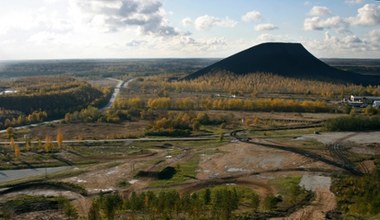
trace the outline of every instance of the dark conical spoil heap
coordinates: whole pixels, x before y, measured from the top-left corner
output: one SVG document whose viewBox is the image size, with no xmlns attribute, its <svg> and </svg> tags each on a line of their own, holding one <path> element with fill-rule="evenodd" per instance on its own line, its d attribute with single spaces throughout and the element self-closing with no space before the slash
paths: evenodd
<svg viewBox="0 0 380 220">
<path fill-rule="evenodd" d="M 336 69 L 326 64 L 314 56 L 304 48 L 302 44 L 296 43 L 263 43 L 233 55 L 207 67 L 189 75 L 184 79 L 194 79 L 200 76 L 219 71 L 227 71 L 237 74 L 260 73 L 271 73 L 289 77 L 302 78 L 350 83 L 373 84 L 377 84 L 380 82 L 379 78 L 372 77 Z"/>
</svg>

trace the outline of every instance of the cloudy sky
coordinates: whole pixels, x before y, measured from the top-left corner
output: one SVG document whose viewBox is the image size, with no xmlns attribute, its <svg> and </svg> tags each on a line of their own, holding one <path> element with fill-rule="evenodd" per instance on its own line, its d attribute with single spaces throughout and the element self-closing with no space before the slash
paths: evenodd
<svg viewBox="0 0 380 220">
<path fill-rule="evenodd" d="M 0 60 L 19 59 L 99 58 L 155 58 L 224 57 L 263 42 L 273 41 L 290 42 L 300 42 L 310 51 L 318 57 L 365 58 L 380 58 L 380 1 L 372 0 L 255 0 L 15 0 L 7 1 L 0 1 Z"/>
</svg>

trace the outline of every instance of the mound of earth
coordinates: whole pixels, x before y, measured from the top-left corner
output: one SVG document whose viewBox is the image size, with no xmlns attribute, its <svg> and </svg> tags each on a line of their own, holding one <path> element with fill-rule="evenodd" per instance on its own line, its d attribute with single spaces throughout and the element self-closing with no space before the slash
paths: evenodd
<svg viewBox="0 0 380 220">
<path fill-rule="evenodd" d="M 229 72 L 242 75 L 252 73 L 269 73 L 276 74 L 288 77 L 310 79 L 328 81 L 332 80 L 337 82 L 365 84 L 380 84 L 380 77 L 362 75 L 357 73 L 349 72 L 337 69 L 330 66 L 318 59 L 305 49 L 301 43 L 263 43 L 233 55 L 207 67 L 200 70 L 185 77 L 188 80 L 192 79 L 212 73 L 221 71 L 225 72 Z"/>
</svg>

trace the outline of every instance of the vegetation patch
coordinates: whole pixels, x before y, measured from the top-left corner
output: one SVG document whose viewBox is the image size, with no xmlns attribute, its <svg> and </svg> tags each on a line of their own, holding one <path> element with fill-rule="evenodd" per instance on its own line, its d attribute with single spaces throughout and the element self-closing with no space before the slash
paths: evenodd
<svg viewBox="0 0 380 220">
<path fill-rule="evenodd" d="M 175 167 L 176 173 L 169 179 L 157 179 L 150 184 L 151 187 L 161 187 L 165 186 L 166 187 L 177 184 L 182 183 L 186 181 L 195 179 L 196 173 L 198 167 L 199 161 L 199 155 L 194 155 L 189 159 L 185 161 L 178 163 Z"/>
<path fill-rule="evenodd" d="M 18 214 L 30 212 L 35 211 L 41 211 L 45 210 L 58 209 L 59 205 L 59 203 L 58 199 L 54 197 L 34 196 L 28 196 L 22 195 L 24 196 L 19 196 L 11 200 L 9 200 L 5 202 L 0 203 L 0 217 L 2 217 L 6 219 L 14 214 Z"/>
<path fill-rule="evenodd" d="M 172 178 L 177 172 L 175 168 L 170 166 L 166 167 L 162 170 L 158 172 L 152 171 L 139 171 L 136 176 L 137 177 L 147 177 L 154 178 L 160 180 L 168 180 Z"/>
<path fill-rule="evenodd" d="M 60 182 L 46 182 L 36 181 L 38 182 L 33 182 L 23 183 L 15 185 L 10 186 L 10 188 L 0 192 L 0 196 L 8 193 L 15 192 L 28 189 L 42 188 L 44 189 L 48 188 L 60 190 L 66 190 L 78 193 L 82 195 L 87 195 L 87 190 L 82 187 L 78 185 L 72 183 Z"/>
<path fill-rule="evenodd" d="M 333 180 L 332 190 L 337 197 L 338 209 L 340 211 L 349 219 L 369 219 L 369 217 L 380 214 L 380 171 L 377 170 L 371 174 L 365 175 L 360 177 L 356 176 L 339 176 Z"/>
<path fill-rule="evenodd" d="M 380 130 L 380 116 L 377 115 L 373 116 L 369 116 L 360 115 L 356 116 L 347 116 L 330 119 L 326 121 L 325 126 L 327 130 L 332 131 L 363 131 L 376 130 Z"/>
<path fill-rule="evenodd" d="M 117 194 L 102 195 L 94 200 L 89 213 L 89 219 L 97 219 L 95 216 L 105 217 L 109 219 L 120 218 L 133 218 L 142 219 L 142 218 L 157 219 L 230 219 L 238 216 L 245 212 L 257 210 L 260 202 L 259 197 L 255 192 L 245 187 L 233 186 L 217 186 L 219 187 L 208 188 L 189 194 L 180 195 L 177 191 L 172 190 L 152 191 L 148 191 L 138 194 L 134 192 L 129 196 L 124 199 Z"/>
<path fill-rule="evenodd" d="M 296 204 L 303 200 L 304 198 L 308 196 L 308 192 L 300 186 L 299 185 L 301 178 L 302 177 L 297 176 L 293 176 L 291 177 L 279 178 L 272 181 L 272 183 L 278 191 L 278 193 L 281 198 L 281 199 L 276 206 L 277 206 L 281 209 L 283 209 Z"/>
</svg>

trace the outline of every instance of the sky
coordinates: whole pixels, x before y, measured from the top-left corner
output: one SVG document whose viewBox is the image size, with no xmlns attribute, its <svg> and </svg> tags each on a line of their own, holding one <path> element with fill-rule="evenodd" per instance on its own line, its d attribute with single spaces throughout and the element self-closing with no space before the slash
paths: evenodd
<svg viewBox="0 0 380 220">
<path fill-rule="evenodd" d="M 380 58 L 380 1 L 372 0 L 216 0 L 17 0 L 7 1 L 0 1 L 0 60 L 45 59 L 123 58 L 206 58 L 211 57 L 222 58 L 264 42 L 298 42 L 316 56 L 322 58 Z"/>
</svg>

